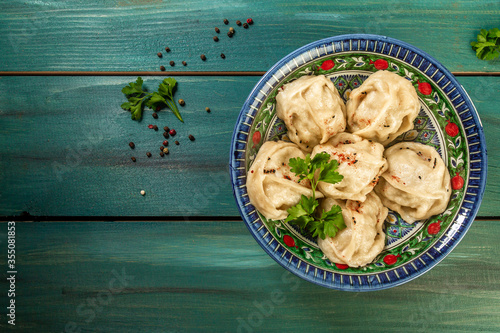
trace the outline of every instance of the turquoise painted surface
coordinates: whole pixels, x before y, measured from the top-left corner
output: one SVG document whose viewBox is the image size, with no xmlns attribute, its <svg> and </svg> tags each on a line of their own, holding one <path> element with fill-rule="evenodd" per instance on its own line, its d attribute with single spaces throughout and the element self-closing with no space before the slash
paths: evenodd
<svg viewBox="0 0 500 333">
<path fill-rule="evenodd" d="M 349 33 L 368 33 L 384 35 L 403 40 L 429 53 L 452 71 L 499 71 L 499 63 L 486 62 L 476 59 L 469 43 L 474 40 L 480 29 L 497 27 L 500 8 L 497 0 L 481 1 L 421 1 L 417 2 L 397 1 L 296 1 L 215 1 L 107 0 L 103 1 L 69 0 L 32 1 L 8 0 L 3 2 L 0 17 L 0 35 L 4 36 L 0 56 L 0 70 L 28 71 L 33 70 L 71 71 L 76 70 L 105 71 L 121 71 L 128 70 L 157 71 L 161 64 L 175 71 L 192 70 L 266 70 L 284 56 L 301 46 L 322 38 Z M 247 30 L 235 25 L 236 20 L 245 20 L 251 16 L 256 23 Z M 226 17 L 237 32 L 231 40 L 226 35 L 228 27 L 222 21 Z M 212 40 L 215 25 L 222 29 L 218 44 Z M 161 60 L 155 55 L 169 45 L 171 52 Z M 178 64 L 172 68 L 167 64 L 172 59 Z M 204 63 L 199 57 L 202 53 L 208 57 Z M 219 56 L 221 51 L 227 55 L 224 61 Z M 187 68 L 180 65 L 183 60 L 188 62 Z"/>
<path fill-rule="evenodd" d="M 160 111 L 158 120 L 153 119 L 149 110 L 141 122 L 132 121 L 129 114 L 118 107 L 125 99 L 120 89 L 136 77 L 2 77 L 0 83 L 0 118 L 0 142 L 6 143 L 0 147 L 0 215 L 20 215 L 24 210 L 33 215 L 68 216 L 239 216 L 233 197 L 227 169 L 231 136 L 235 122 L 243 102 L 259 78 L 255 77 L 180 77 L 176 97 L 186 100 L 186 106 L 180 109 L 186 122 L 182 125 L 169 111 Z M 479 216 L 497 216 L 500 202 L 500 182 L 498 170 L 500 149 L 495 143 L 500 140 L 498 114 L 500 77 L 460 77 L 459 81 L 464 85 L 476 105 L 484 126 L 489 154 L 489 180 Z M 166 125 L 178 131 L 176 139 L 169 139 L 170 154 L 162 159 L 158 154 L 163 141 L 162 128 Z M 162 78 L 149 76 L 144 83 L 150 89 L 155 89 Z M 147 124 L 157 124 L 161 130 L 156 132 L 147 128 Z M 32 93 L 41 87 L 45 87 L 43 95 Z M 132 140 L 137 147 L 132 151 L 127 144 Z M 193 143 L 186 138 L 192 133 L 197 139 Z M 145 151 L 151 151 L 154 156 L 148 159 Z M 213 111 L 209 114 L 204 111 L 207 105 Z M 138 193 L 144 189 L 147 193 L 144 198 Z M 136 164 L 130 160 L 131 155 L 137 158 Z M 174 140 L 181 141 L 176 147 Z"/>
<path fill-rule="evenodd" d="M 413 281 L 392 289 L 370 293 L 348 293 L 318 287 L 288 273 L 276 263 L 258 246 L 241 221 L 227 222 L 182 222 L 178 222 L 28 223 L 17 223 L 16 228 L 18 256 L 16 289 L 17 319 L 16 332 L 62 332 L 72 323 L 83 332 L 260 332 L 264 331 L 279 332 L 341 331 L 400 332 L 402 327 L 409 332 L 448 331 L 452 332 L 479 331 L 495 332 L 500 330 L 500 292 L 499 288 L 500 250 L 496 236 L 500 231 L 500 221 L 476 221 L 457 248 L 434 269 Z M 0 223 L 1 254 L 6 252 L 6 223 Z M 2 290 L 6 287 L 5 272 L 1 272 Z M 7 295 L 1 292 L 0 303 L 6 305 Z M 7 258 L 0 256 L 0 266 L 5 267 Z M 8 331 L 3 319 L 0 324 L 3 331 Z"/>
</svg>

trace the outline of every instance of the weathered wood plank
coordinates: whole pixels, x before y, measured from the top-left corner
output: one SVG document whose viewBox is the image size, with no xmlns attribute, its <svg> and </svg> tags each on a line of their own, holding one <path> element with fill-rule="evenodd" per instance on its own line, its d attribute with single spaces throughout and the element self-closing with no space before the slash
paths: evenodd
<svg viewBox="0 0 500 333">
<path fill-rule="evenodd" d="M 392 0 L 333 2 L 269 1 L 247 2 L 234 0 L 229 3 L 208 1 L 109 0 L 89 2 L 85 0 L 69 1 L 37 1 L 3 0 L 0 16 L 0 35 L 4 37 L 0 61 L 0 70 L 51 70 L 55 71 L 88 70 L 96 71 L 129 70 L 156 71 L 162 63 L 169 68 L 168 61 L 173 60 L 177 63 L 173 70 L 266 70 L 282 57 L 301 46 L 326 37 L 351 33 L 368 33 L 384 35 L 403 40 L 429 53 L 453 71 L 498 71 L 498 63 L 479 61 L 468 44 L 475 39 L 481 28 L 497 27 L 500 10 L 497 0 L 469 1 L 428 1 L 412 2 Z M 244 20 L 251 16 L 256 23 L 246 30 L 235 25 L 236 20 Z M 231 40 L 225 35 L 229 26 L 223 25 L 222 18 L 227 18 L 237 31 Z M 169 45 L 171 52 L 161 60 L 155 55 Z M 217 44 L 212 39 L 215 25 L 222 30 Z M 202 53 L 207 55 L 207 62 L 199 60 Z M 180 65 L 183 60 L 188 62 L 187 68 Z M 220 58 L 221 51 L 227 55 L 225 60 Z"/>
<path fill-rule="evenodd" d="M 443 262 L 424 275 L 404 285 L 384 291 L 365 293 L 349 293 L 325 289 L 304 281 L 288 273 L 264 253 L 250 235 L 242 221 L 231 222 L 103 223 L 16 223 L 17 262 L 16 301 L 16 330 L 28 332 L 64 332 L 68 328 L 67 332 L 107 332 L 174 332 L 259 332 L 263 331 L 282 332 L 339 331 L 400 332 L 403 326 L 407 332 L 447 331 L 451 332 L 500 331 L 500 292 L 499 288 L 500 250 L 497 239 L 500 229 L 500 221 L 476 221 L 462 242 Z M 6 253 L 6 222 L 0 225 L 1 253 Z M 1 292 L 1 304 L 8 302 L 6 292 Z M 7 288 L 4 270 L 1 284 L 3 291 Z M 0 256 L 0 265 L 6 268 L 6 256 Z M 5 330 L 8 324 L 2 319 L 0 326 Z"/>
<path fill-rule="evenodd" d="M 240 107 L 259 77 L 180 77 L 176 98 L 185 98 L 186 106 L 180 109 L 186 121 L 182 125 L 171 113 L 160 111 L 158 120 L 153 119 L 149 110 L 141 122 L 131 121 L 130 115 L 119 108 L 124 99 L 120 88 L 136 78 L 126 77 L 0 77 L 0 143 L 0 195 L 0 215 L 18 215 L 25 211 L 37 216 L 239 216 L 233 197 L 227 169 L 231 136 Z M 479 216 L 498 216 L 500 201 L 499 168 L 500 148 L 495 143 L 500 140 L 498 128 L 500 124 L 498 112 L 500 77 L 462 77 L 458 79 L 471 94 L 483 122 L 489 149 L 489 181 Z M 170 154 L 162 159 L 158 154 L 163 140 L 162 129 L 165 124 L 178 131 L 176 138 L 170 140 Z M 144 83 L 153 90 L 162 78 L 148 77 Z M 157 132 L 148 129 L 147 124 L 157 124 L 161 129 Z M 193 143 L 186 138 L 191 133 L 197 138 Z M 128 145 L 129 141 L 135 142 L 136 148 L 132 151 Z M 151 151 L 154 156 L 148 159 L 145 151 Z M 204 111 L 207 105 L 213 110 L 210 114 Z M 147 193 L 144 198 L 138 193 L 144 189 Z M 130 160 L 131 155 L 137 158 L 136 164 Z M 179 147 L 172 143 L 175 139 L 180 141 Z"/>
</svg>

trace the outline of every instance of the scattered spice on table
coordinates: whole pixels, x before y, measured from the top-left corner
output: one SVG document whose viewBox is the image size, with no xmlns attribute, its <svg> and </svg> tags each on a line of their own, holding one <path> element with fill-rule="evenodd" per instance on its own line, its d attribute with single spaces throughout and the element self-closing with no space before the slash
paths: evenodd
<svg viewBox="0 0 500 333">
<path fill-rule="evenodd" d="M 220 53 L 222 54 L 220 55 L 222 59 L 225 59 L 226 57 L 224 53 Z"/>
<path fill-rule="evenodd" d="M 212 110 L 208 107 L 205 108 L 205 109 L 207 113 L 210 113 L 211 111 Z"/>
<path fill-rule="evenodd" d="M 185 101 L 183 99 L 179 99 L 178 102 L 181 106 L 184 106 L 185 105 Z"/>
<path fill-rule="evenodd" d="M 229 31 L 227 34 L 229 38 L 232 38 L 233 35 L 234 34 Z"/>
<path fill-rule="evenodd" d="M 149 124 L 148 127 L 149 129 L 153 129 L 154 126 L 151 124 Z"/>
<path fill-rule="evenodd" d="M 206 56 L 203 54 L 200 56 L 201 60 L 205 61 L 206 60 Z"/>
<path fill-rule="evenodd" d="M 144 190 L 141 190 L 140 193 L 143 197 L 146 193 Z"/>
<path fill-rule="evenodd" d="M 129 144 L 130 148 L 134 149 L 135 148 L 135 144 L 133 142 L 129 142 Z"/>
<path fill-rule="evenodd" d="M 252 25 L 253 23 L 253 22 L 252 18 L 248 18 L 247 21 L 248 24 Z"/>
<path fill-rule="evenodd" d="M 169 138 L 169 136 L 168 132 L 164 132 L 163 134 L 164 138 Z"/>
<path fill-rule="evenodd" d="M 162 65 L 161 67 L 160 65 L 160 70 L 163 71 L 165 71 L 165 67 Z"/>
<path fill-rule="evenodd" d="M 195 139 L 195 137 L 194 136 L 190 134 L 189 136 L 188 136 L 191 141 L 194 141 Z"/>
<path fill-rule="evenodd" d="M 165 47 L 165 51 L 168 52 L 170 52 L 170 48 L 169 47 Z"/>
<path fill-rule="evenodd" d="M 164 140 L 163 142 L 163 146 L 166 146 L 164 147 L 168 146 L 169 143 L 168 140 Z"/>
<path fill-rule="evenodd" d="M 149 159 L 152 155 L 150 152 L 147 152 L 146 154 Z"/>
<path fill-rule="evenodd" d="M 164 129 L 164 131 L 168 132 L 170 129 L 168 126 L 166 126 L 162 129 Z"/>
<path fill-rule="evenodd" d="M 160 52 L 158 52 L 157 55 L 159 58 L 162 58 L 162 53 Z"/>
<path fill-rule="evenodd" d="M 176 140 L 175 143 L 177 145 L 179 145 L 179 141 Z"/>
<path fill-rule="evenodd" d="M 226 25 L 230 22 L 226 19 L 223 20 L 224 24 L 226 24 Z"/>
<path fill-rule="evenodd" d="M 215 27 L 215 31 L 216 33 L 220 33 L 220 29 L 217 27 Z"/>
<path fill-rule="evenodd" d="M 249 25 L 246 23 L 244 23 L 243 26 L 245 29 L 248 29 Z"/>
<path fill-rule="evenodd" d="M 170 129 L 169 133 L 171 136 L 175 136 L 176 134 L 176 133 L 175 129 Z"/>
<path fill-rule="evenodd" d="M 171 61 L 169 62 L 170 66 L 174 66 L 175 64 L 175 62 L 173 61 Z"/>
<path fill-rule="evenodd" d="M 165 147 L 163 150 L 164 155 L 165 154 L 169 154 L 169 149 Z"/>
<path fill-rule="evenodd" d="M 162 151 L 159 153 L 161 157 L 164 157 L 164 152 Z"/>
<path fill-rule="evenodd" d="M 242 24 L 240 20 L 237 20 L 236 23 L 238 26 L 242 26 L 240 25 Z"/>
<path fill-rule="evenodd" d="M 134 162 L 136 162 L 136 158 L 135 157 L 131 157 L 131 160 Z"/>
<path fill-rule="evenodd" d="M 231 28 L 230 26 L 229 31 L 234 34 L 235 32 L 234 28 L 232 26 Z"/>
<path fill-rule="evenodd" d="M 187 65 L 186 61 L 182 61 L 182 63 L 185 67 Z"/>
<path fill-rule="evenodd" d="M 160 146 L 160 151 L 164 151 L 162 150 L 166 147 L 163 146 Z"/>
<path fill-rule="evenodd" d="M 156 125 L 154 125 L 153 128 L 155 131 L 158 131 L 158 126 Z"/>
<path fill-rule="evenodd" d="M 154 119 L 158 119 L 158 115 L 155 111 L 153 114 L 152 112 L 152 116 Z"/>
<path fill-rule="evenodd" d="M 220 39 L 216 36 L 214 36 L 213 39 L 215 42 L 218 42 L 219 40 Z"/>
</svg>

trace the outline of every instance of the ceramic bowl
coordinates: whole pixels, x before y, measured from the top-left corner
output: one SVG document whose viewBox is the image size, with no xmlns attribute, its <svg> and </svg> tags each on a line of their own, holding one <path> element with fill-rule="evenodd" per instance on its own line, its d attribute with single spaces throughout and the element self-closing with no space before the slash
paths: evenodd
<svg viewBox="0 0 500 333">
<path fill-rule="evenodd" d="M 275 260 L 287 270 L 308 281 L 329 288 L 351 291 L 367 291 L 384 289 L 405 283 L 421 275 L 432 268 L 451 252 L 464 236 L 477 214 L 485 188 L 487 160 L 485 142 L 482 125 L 474 106 L 464 89 L 447 69 L 426 53 L 404 42 L 384 36 L 358 34 L 332 37 L 317 41 L 302 47 L 283 58 L 265 74 L 252 91 L 243 106 L 235 126 L 231 144 L 230 169 L 235 199 L 244 222 L 260 246 Z M 386 243 L 384 250 L 368 265 L 358 268 L 335 264 L 329 261 L 318 247 L 315 240 L 300 233 L 293 227 L 280 221 L 266 220 L 250 202 L 246 187 L 246 174 L 259 149 L 265 141 L 286 138 L 287 129 L 283 122 L 277 118 L 275 98 L 278 90 L 282 85 L 304 75 L 326 75 L 335 85 L 343 99 L 347 100 L 351 91 L 360 86 L 367 77 L 378 70 L 389 70 L 407 79 L 415 86 L 421 105 L 420 112 L 414 123 L 414 129 L 402 134 L 396 141 L 416 141 L 436 148 L 445 162 L 452 178 L 453 191 L 447 208 L 443 213 L 413 224 L 406 223 L 397 213 L 390 211 L 385 223 Z"/>
</svg>

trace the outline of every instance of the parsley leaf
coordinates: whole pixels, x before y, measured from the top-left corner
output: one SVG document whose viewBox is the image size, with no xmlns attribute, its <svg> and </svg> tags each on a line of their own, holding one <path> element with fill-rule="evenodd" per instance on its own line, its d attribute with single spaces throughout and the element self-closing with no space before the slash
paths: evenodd
<svg viewBox="0 0 500 333">
<path fill-rule="evenodd" d="M 149 93 L 144 90 L 142 86 L 144 81 L 139 76 L 135 82 L 131 82 L 121 90 L 129 101 L 124 103 L 120 107 L 131 112 L 133 120 L 140 120 L 142 116 L 144 105 L 154 110 L 158 108 L 168 107 L 180 121 L 183 121 L 173 97 L 175 88 L 177 81 L 173 78 L 167 78 L 159 85 L 158 92 Z"/>
<path fill-rule="evenodd" d="M 303 231 L 311 233 L 313 237 L 319 237 L 323 239 L 327 237 L 334 237 L 338 231 L 346 227 L 342 216 L 341 209 L 338 205 L 332 206 L 331 210 L 327 212 L 323 211 L 319 217 L 315 213 L 319 203 L 315 197 L 315 192 L 318 182 L 322 181 L 334 184 L 340 182 L 344 177 L 337 172 L 338 162 L 335 160 L 330 161 L 330 154 L 323 152 L 315 155 L 311 160 L 309 153 L 304 159 L 298 157 L 289 159 L 290 170 L 298 176 L 299 180 L 308 179 L 310 180 L 313 196 L 309 198 L 303 194 L 299 203 L 287 210 L 289 214 L 284 222 L 293 224 L 297 226 Z"/>
<path fill-rule="evenodd" d="M 500 31 L 497 27 L 488 31 L 485 29 L 481 29 L 480 34 L 477 35 L 477 42 L 471 42 L 472 49 L 476 52 L 476 57 L 482 60 L 492 60 L 500 56 Z"/>
</svg>

